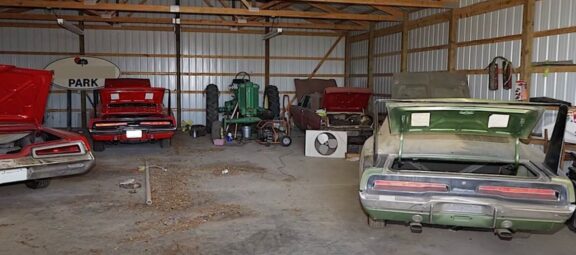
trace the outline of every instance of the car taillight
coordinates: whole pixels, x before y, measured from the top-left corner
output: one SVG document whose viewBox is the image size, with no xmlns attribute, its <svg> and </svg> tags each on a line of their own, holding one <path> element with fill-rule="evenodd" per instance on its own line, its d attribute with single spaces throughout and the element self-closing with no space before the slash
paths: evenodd
<svg viewBox="0 0 576 255">
<path fill-rule="evenodd" d="M 82 150 L 78 144 L 74 144 L 70 145 L 60 146 L 44 148 L 39 148 L 34 150 L 34 155 L 37 156 L 47 156 L 60 155 L 73 154 L 77 154 L 82 152 Z"/>
<path fill-rule="evenodd" d="M 162 126 L 171 125 L 171 122 L 169 121 L 143 121 L 145 122 L 140 122 L 140 125 L 144 125 L 157 126 Z"/>
<path fill-rule="evenodd" d="M 440 183 L 418 182 L 402 181 L 380 180 L 375 180 L 374 182 L 373 189 L 377 190 L 396 191 L 421 192 L 429 191 L 444 192 L 448 191 L 448 185 Z"/>
<path fill-rule="evenodd" d="M 499 186 L 478 186 L 478 192 L 484 194 L 498 195 L 501 196 L 514 198 L 537 199 L 553 200 L 557 200 L 558 196 L 558 192 L 552 189 L 530 188 L 515 187 Z"/>
<path fill-rule="evenodd" d="M 110 127 L 125 126 L 129 124 L 125 122 L 111 122 L 109 123 L 97 123 L 93 125 L 96 127 Z"/>
</svg>

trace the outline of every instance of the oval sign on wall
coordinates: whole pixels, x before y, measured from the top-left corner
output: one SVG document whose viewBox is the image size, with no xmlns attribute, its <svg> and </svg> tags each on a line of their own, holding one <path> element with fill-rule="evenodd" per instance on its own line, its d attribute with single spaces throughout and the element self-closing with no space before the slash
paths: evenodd
<svg viewBox="0 0 576 255">
<path fill-rule="evenodd" d="M 46 70 L 50 70 L 54 71 L 54 78 L 53 83 L 58 86 L 72 90 L 92 90 L 104 87 L 105 78 L 118 78 L 120 75 L 120 69 L 113 63 L 103 59 L 91 57 L 80 56 L 78 57 L 70 57 L 54 61 L 44 68 Z"/>
</svg>

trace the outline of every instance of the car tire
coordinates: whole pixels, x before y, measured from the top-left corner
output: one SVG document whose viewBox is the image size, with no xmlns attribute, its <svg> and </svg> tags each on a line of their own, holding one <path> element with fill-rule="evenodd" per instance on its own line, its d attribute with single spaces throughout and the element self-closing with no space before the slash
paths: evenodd
<svg viewBox="0 0 576 255">
<path fill-rule="evenodd" d="M 206 96 L 206 131 L 211 132 L 212 123 L 218 120 L 219 95 L 219 91 L 217 85 L 213 84 L 209 84 L 206 88 L 205 90 Z"/>
<path fill-rule="evenodd" d="M 279 94 L 278 87 L 277 87 L 273 85 L 269 85 L 265 87 L 265 91 L 264 92 L 268 102 L 268 110 L 270 110 L 274 119 L 278 118 L 280 114 L 280 99 Z"/>
<path fill-rule="evenodd" d="M 105 144 L 104 142 L 94 141 L 92 147 L 93 150 L 97 152 L 101 152 L 105 150 Z"/>
<path fill-rule="evenodd" d="M 292 141 L 291 137 L 289 136 L 283 136 L 280 140 L 281 145 L 285 147 L 287 147 L 291 145 Z"/>
<path fill-rule="evenodd" d="M 171 139 L 163 139 L 159 141 L 160 147 L 163 148 L 167 148 L 171 147 Z"/>
<path fill-rule="evenodd" d="M 215 122 L 211 123 L 211 136 L 212 140 L 218 139 L 222 139 L 222 122 L 220 121 L 213 121 Z"/>
<path fill-rule="evenodd" d="M 28 188 L 33 189 L 42 189 L 48 187 L 50 183 L 50 179 L 40 179 L 36 180 L 30 180 L 25 182 L 25 184 Z"/>
<path fill-rule="evenodd" d="M 576 219 L 575 215 L 576 213 L 574 214 L 573 214 L 571 218 L 567 221 L 566 220 L 566 224 L 569 230 L 573 232 L 576 232 Z"/>
<path fill-rule="evenodd" d="M 382 229 L 386 227 L 386 221 L 384 220 L 378 220 L 371 218 L 373 217 L 367 216 L 367 222 L 369 227 L 375 229 Z"/>
</svg>

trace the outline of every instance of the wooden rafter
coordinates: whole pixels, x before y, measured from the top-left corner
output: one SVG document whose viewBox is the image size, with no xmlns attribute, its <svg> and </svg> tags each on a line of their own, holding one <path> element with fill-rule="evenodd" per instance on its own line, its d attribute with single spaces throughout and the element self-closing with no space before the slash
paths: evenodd
<svg viewBox="0 0 576 255">
<path fill-rule="evenodd" d="M 284 0 L 282 1 L 301 2 L 306 2 L 327 3 L 348 4 L 361 5 L 384 6 L 395 6 L 412 7 L 435 8 L 457 8 L 459 4 L 459 0 Z"/>
<path fill-rule="evenodd" d="M 258 7 L 262 10 L 270 9 L 269 10 L 279 9 L 283 9 L 291 6 L 293 4 L 291 3 L 282 2 L 278 1 L 274 1 L 277 3 L 273 4 L 270 4 L 274 2 L 269 2 L 268 5 L 265 4 Z M 261 20 L 265 18 L 266 17 L 251 17 L 247 20 L 257 21 L 255 20 Z"/>
<path fill-rule="evenodd" d="M 182 18 L 180 22 L 183 25 L 196 25 L 219 26 L 261 27 L 270 27 L 277 26 L 289 28 L 303 28 L 335 30 L 363 30 L 367 28 L 365 27 L 357 25 L 335 24 L 326 23 L 322 24 L 296 23 L 285 23 L 257 22 L 249 21 L 245 23 L 239 23 L 235 21 L 205 20 L 207 19 L 186 19 Z M 153 24 L 172 24 L 173 22 L 172 18 L 151 18 L 129 17 L 120 17 L 104 18 L 97 16 L 60 15 L 57 17 L 70 21 L 101 22 L 130 23 Z M 57 18 L 55 15 L 43 14 L 4 14 L 0 13 L 0 19 L 19 20 L 36 20 L 53 21 Z"/>
<path fill-rule="evenodd" d="M 328 5 L 324 4 L 313 3 L 309 3 L 311 6 L 327 12 L 330 13 L 346 13 L 346 12 L 338 10 L 338 9 Z M 369 22 L 357 21 L 352 21 L 355 23 L 360 25 L 367 26 L 369 25 Z"/>
<path fill-rule="evenodd" d="M 396 7 L 382 6 L 371 6 L 376 9 L 387 13 L 395 17 L 403 17 L 404 13 L 401 9 Z"/>
<path fill-rule="evenodd" d="M 326 60 L 332 53 L 339 43 L 344 37 L 346 35 L 342 35 L 337 38 L 337 39 L 332 45 L 329 49 L 325 54 L 324 56 L 319 62 L 315 68 L 310 75 L 308 75 L 307 79 L 312 79 L 316 74 Z"/>
<path fill-rule="evenodd" d="M 225 15 L 256 16 L 297 18 L 332 19 L 351 20 L 374 21 L 387 21 L 396 20 L 395 17 L 384 15 L 370 15 L 342 13 L 331 13 L 311 12 L 280 10 L 267 10 L 251 11 L 246 9 L 228 8 L 203 7 L 191 6 L 179 6 L 178 8 L 168 5 L 146 5 L 124 4 L 99 3 L 92 5 L 87 5 L 81 2 L 58 2 L 39 0 L 34 1 L 26 0 L 0 0 L 0 6 L 9 7 L 36 8 L 44 8 L 78 10 L 101 10 L 110 11 L 139 12 L 185 14 Z"/>
<path fill-rule="evenodd" d="M 204 3 L 209 7 L 215 7 L 208 1 L 210 0 L 203 0 Z M 223 17 L 225 16 L 217 16 L 222 20 L 227 20 Z"/>
<path fill-rule="evenodd" d="M 7 9 L 0 11 L 0 13 L 21 13 L 26 12 L 32 10 L 32 8 L 11 8 Z"/>
</svg>

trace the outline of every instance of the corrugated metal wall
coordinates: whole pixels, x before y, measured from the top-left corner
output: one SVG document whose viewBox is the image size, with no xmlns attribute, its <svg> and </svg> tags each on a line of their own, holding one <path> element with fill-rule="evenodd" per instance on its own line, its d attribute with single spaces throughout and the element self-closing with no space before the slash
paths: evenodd
<svg viewBox="0 0 576 255">
<path fill-rule="evenodd" d="M 182 40 L 182 119 L 204 125 L 205 117 L 204 111 L 205 99 L 202 92 L 206 85 L 212 83 L 217 84 L 222 91 L 226 91 L 235 73 L 245 71 L 253 74 L 252 81 L 264 86 L 264 42 L 259 34 L 190 32 L 182 32 Z M 87 53 L 95 53 L 119 66 L 123 73 L 122 77 L 149 78 L 154 86 L 168 88 L 174 91 L 176 86 L 175 35 L 172 31 L 86 30 L 85 47 Z M 0 28 L 0 51 L 29 52 L 28 54 L 0 54 L 0 63 L 42 69 L 52 61 L 77 54 L 79 47 L 78 36 L 62 29 Z M 338 38 L 334 36 L 302 36 L 282 35 L 271 39 L 271 84 L 278 86 L 281 93 L 293 96 L 294 87 L 293 82 L 294 78 L 304 78 L 311 73 L 331 46 Z M 345 43 L 342 39 L 327 60 L 316 74 L 323 78 L 335 78 L 339 85 L 343 86 Z M 47 107 L 46 126 L 61 127 L 66 126 L 66 92 L 54 87 Z M 80 98 L 76 92 L 73 96 L 73 126 L 80 126 Z M 133 16 L 162 17 L 171 17 L 171 14 L 148 14 L 138 13 Z M 203 1 L 197 0 L 182 1 L 183 4 L 204 5 Z M 222 93 L 221 104 L 231 96 L 227 93 Z M 146 4 L 166 4 L 166 1 L 154 0 Z M 194 15 L 194 18 L 214 19 L 218 17 Z M 172 105 L 175 109 L 176 95 L 172 92 Z M 117 56 L 123 53 L 134 53 L 130 56 Z M 136 3 L 141 1 L 131 0 Z"/>
<path fill-rule="evenodd" d="M 576 26 L 576 2 L 572 0 L 542 0 L 536 2 L 535 32 L 572 26 Z M 576 104 L 576 73 L 542 73 L 532 75 L 533 83 L 531 87 L 531 95 L 538 96 L 548 96 L 571 102 Z M 545 61 L 568 60 L 576 61 L 576 33 L 557 35 L 536 38 L 534 41 L 533 61 Z"/>
<path fill-rule="evenodd" d="M 522 16 L 523 8 L 522 5 L 460 19 L 458 27 L 458 42 L 464 42 L 513 35 L 522 34 Z M 457 51 L 457 70 L 475 70 L 484 69 L 495 56 L 503 56 L 512 61 L 515 68 L 520 66 L 521 40 L 508 41 L 461 47 Z M 536 2 L 535 31 L 539 31 L 567 27 L 576 25 L 576 2 L 572 0 L 542 0 Z M 531 89 L 531 96 L 547 96 L 576 103 L 576 95 L 573 83 L 576 79 L 576 73 L 552 73 L 548 74 L 534 74 Z M 537 38 L 534 40 L 533 61 L 562 60 L 576 60 L 576 33 Z M 423 48 L 448 44 L 448 22 L 438 24 L 417 28 L 410 31 L 409 35 L 410 49 Z M 447 49 L 441 49 L 409 53 L 408 64 L 409 72 L 447 70 Z M 514 99 L 514 92 L 506 90 L 489 91 L 487 86 L 488 80 L 485 74 L 468 75 L 472 96 L 478 98 L 509 100 Z M 442 12 L 442 9 L 429 9 L 410 13 L 410 19 L 417 19 Z M 401 43 L 401 34 L 398 39 L 392 41 L 381 38 L 376 39 L 376 48 L 383 47 L 378 45 L 385 43 L 387 47 L 398 48 Z M 357 73 L 365 72 L 366 64 L 359 61 L 353 61 L 352 70 Z M 460 0 L 460 6 L 462 7 L 482 2 L 482 0 Z M 400 59 L 387 57 L 385 61 L 388 65 L 400 66 Z M 367 45 L 366 40 L 353 43 L 352 50 L 356 51 Z M 384 23 L 378 27 L 388 27 Z M 394 64 L 388 61 L 397 61 Z"/>
<path fill-rule="evenodd" d="M 0 63 L 14 65 L 29 68 L 42 69 L 50 63 L 61 58 L 67 57 L 70 52 L 79 52 L 79 45 L 77 36 L 63 29 L 34 29 L 12 28 L 0 28 L 0 34 L 3 36 L 0 40 L 0 51 L 7 51 L 34 52 L 53 52 L 53 55 L 16 55 L 0 54 Z M 66 109 L 66 95 L 64 90 L 54 89 L 53 93 L 50 94 L 48 102 L 47 111 L 45 117 L 47 126 L 65 126 L 66 121 L 64 109 Z M 73 112 L 73 123 L 80 124 L 79 112 Z M 73 103 L 75 108 L 79 108 L 79 96 L 73 96 Z M 63 55 L 56 55 L 61 52 Z"/>
</svg>

